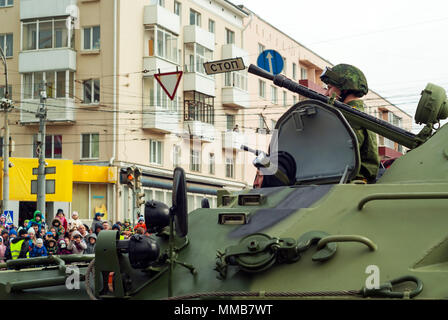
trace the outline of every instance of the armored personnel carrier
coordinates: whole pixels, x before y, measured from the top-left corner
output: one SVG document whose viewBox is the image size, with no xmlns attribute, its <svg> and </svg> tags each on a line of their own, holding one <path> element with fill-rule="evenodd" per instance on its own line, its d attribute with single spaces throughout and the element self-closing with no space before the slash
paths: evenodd
<svg viewBox="0 0 448 320">
<path fill-rule="evenodd" d="M 283 299 L 316 298 L 367 299 L 371 298 L 392 299 L 441 299 L 448 295 L 447 275 L 448 267 L 448 126 L 437 127 L 439 121 L 446 118 L 448 111 L 445 90 L 431 83 L 423 90 L 414 121 L 425 125 L 419 134 L 411 133 L 312 91 L 280 75 L 273 76 L 252 65 L 248 71 L 271 80 L 277 85 L 309 98 L 294 105 L 278 120 L 269 150 L 258 151 L 243 145 L 244 150 L 253 151 L 257 156 L 254 163 L 264 177 L 257 188 L 235 192 L 219 191 L 218 208 L 210 208 L 206 200 L 201 208 L 187 214 L 186 183 L 183 168 L 174 169 L 172 208 L 158 201 L 147 201 L 145 205 L 145 219 L 152 228 L 150 237 L 135 235 L 127 240 L 120 240 L 117 231 L 102 231 L 99 235 L 94 256 L 67 256 L 14 260 L 2 265 L 9 270 L 0 272 L 0 299 L 108 299 L 112 298 L 135 299 Z M 347 120 L 360 125 L 406 147 L 409 151 L 393 163 L 376 182 L 369 184 L 356 180 L 360 159 L 356 136 Z M 66 284 L 72 274 L 66 270 L 72 264 L 76 265 L 81 283 L 79 289 L 69 290 Z"/>
</svg>

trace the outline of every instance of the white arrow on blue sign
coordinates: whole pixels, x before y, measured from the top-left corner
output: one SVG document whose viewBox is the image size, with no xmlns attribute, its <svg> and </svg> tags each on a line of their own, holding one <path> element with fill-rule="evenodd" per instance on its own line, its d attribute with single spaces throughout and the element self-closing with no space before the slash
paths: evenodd
<svg viewBox="0 0 448 320">
<path fill-rule="evenodd" d="M 265 50 L 258 56 L 257 61 L 257 66 L 261 68 L 274 75 L 276 75 L 282 72 L 284 65 L 283 57 L 276 51 L 274 50 Z"/>
<path fill-rule="evenodd" d="M 4 215 L 6 216 L 6 224 L 9 225 L 13 225 L 13 211 L 4 211 Z"/>
</svg>

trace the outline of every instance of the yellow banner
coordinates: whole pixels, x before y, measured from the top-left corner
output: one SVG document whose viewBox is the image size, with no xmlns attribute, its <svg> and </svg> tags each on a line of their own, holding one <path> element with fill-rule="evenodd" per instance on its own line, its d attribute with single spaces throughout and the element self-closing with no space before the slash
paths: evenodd
<svg viewBox="0 0 448 320">
<path fill-rule="evenodd" d="M 37 187 L 37 175 L 33 175 L 33 168 L 36 174 L 37 173 L 38 163 L 38 159 L 34 158 L 9 158 L 12 166 L 9 170 L 10 200 L 23 201 L 37 201 L 37 195 L 32 193 L 31 186 L 34 179 Z M 46 177 L 47 183 L 54 183 L 54 193 L 46 193 L 46 201 L 51 202 L 51 201 L 72 202 L 73 165 L 73 160 L 64 160 L 46 159 L 47 164 L 46 168 L 55 168 L 55 173 L 45 175 Z M 3 166 L 3 161 L 0 161 L 2 168 Z"/>
</svg>

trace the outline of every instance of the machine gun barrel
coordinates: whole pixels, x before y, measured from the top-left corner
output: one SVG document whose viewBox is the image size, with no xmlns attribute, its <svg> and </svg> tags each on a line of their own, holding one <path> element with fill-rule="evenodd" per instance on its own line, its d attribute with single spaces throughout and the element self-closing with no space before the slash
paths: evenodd
<svg viewBox="0 0 448 320">
<path fill-rule="evenodd" d="M 401 128 L 395 126 L 383 120 L 376 118 L 339 101 L 335 101 L 331 104 L 339 109 L 350 123 L 361 126 L 391 140 L 396 142 L 408 148 L 412 149 L 423 143 L 425 141 L 416 135 Z M 275 85 L 288 89 L 289 91 L 297 93 L 308 98 L 318 100 L 329 104 L 330 97 L 325 96 L 306 87 L 281 75 L 273 75 L 258 67 L 252 64 L 248 67 L 248 72 L 264 78 L 273 81 Z"/>
<path fill-rule="evenodd" d="M 262 153 L 262 151 L 254 149 L 251 148 L 245 145 L 241 145 L 241 147 L 240 147 L 242 150 L 250 152 L 256 155 L 257 156 Z"/>
</svg>

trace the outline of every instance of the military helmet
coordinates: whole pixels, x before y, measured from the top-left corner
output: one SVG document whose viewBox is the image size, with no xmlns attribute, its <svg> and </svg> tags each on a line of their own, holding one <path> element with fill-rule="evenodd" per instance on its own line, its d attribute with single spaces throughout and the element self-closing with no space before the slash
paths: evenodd
<svg viewBox="0 0 448 320">
<path fill-rule="evenodd" d="M 353 93 L 358 97 L 364 96 L 368 91 L 368 86 L 366 78 L 362 71 L 355 67 L 351 65 L 345 64 L 339 64 L 331 68 L 326 67 L 319 78 L 325 83 L 336 87 L 342 91 L 349 91 Z"/>
</svg>

